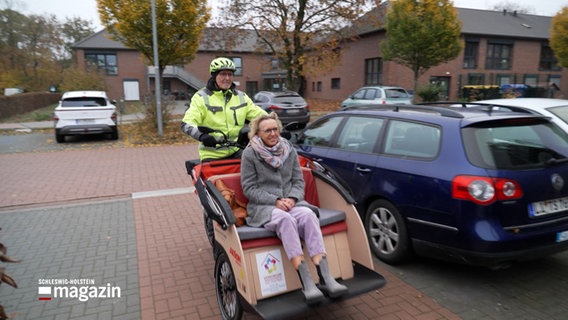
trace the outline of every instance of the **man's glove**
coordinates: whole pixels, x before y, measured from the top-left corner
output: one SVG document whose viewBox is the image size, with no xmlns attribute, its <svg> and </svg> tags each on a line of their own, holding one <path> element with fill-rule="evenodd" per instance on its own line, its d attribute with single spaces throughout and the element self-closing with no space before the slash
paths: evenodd
<svg viewBox="0 0 568 320">
<path fill-rule="evenodd" d="M 204 146 L 209 147 L 215 147 L 217 144 L 217 140 L 212 136 L 206 133 L 200 136 L 199 139 L 203 144 Z"/>
</svg>

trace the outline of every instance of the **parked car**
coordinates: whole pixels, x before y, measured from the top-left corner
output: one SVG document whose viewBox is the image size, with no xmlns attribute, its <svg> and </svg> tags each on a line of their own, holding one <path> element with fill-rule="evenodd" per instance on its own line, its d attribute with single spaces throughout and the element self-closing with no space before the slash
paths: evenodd
<svg viewBox="0 0 568 320">
<path fill-rule="evenodd" d="M 568 132 L 568 100 L 564 99 L 540 98 L 512 98 L 510 99 L 496 99 L 476 101 L 478 103 L 492 104 L 496 106 L 515 107 L 519 107 L 527 110 L 532 113 L 544 115 L 551 118 L 556 124 Z"/>
<path fill-rule="evenodd" d="M 355 105 L 368 104 L 378 105 L 385 104 L 401 104 L 408 105 L 412 104 L 412 97 L 404 88 L 392 86 L 367 86 L 359 89 L 352 94 L 345 100 L 341 104 L 341 109 Z"/>
<path fill-rule="evenodd" d="M 268 112 L 274 112 L 278 114 L 279 118 L 284 125 L 287 125 L 293 122 L 297 122 L 296 128 L 304 128 L 310 119 L 310 115 L 309 106 L 302 96 L 295 92 L 291 91 L 272 92 L 270 91 L 261 91 L 254 95 L 254 102 Z"/>
<path fill-rule="evenodd" d="M 115 140 L 118 139 L 118 132 L 116 106 L 114 101 L 110 101 L 107 95 L 104 91 L 70 91 L 64 93 L 58 105 L 55 109 L 54 116 L 55 137 L 58 143 L 65 142 L 65 137 L 72 135 L 99 134 L 109 134 L 111 139 Z"/>
<path fill-rule="evenodd" d="M 546 117 L 533 114 L 475 109 L 412 105 L 408 106 L 376 106 L 372 109 L 362 110 L 355 108 L 326 115 L 314 121 L 292 139 L 299 153 L 313 158 L 340 177 L 351 190 L 366 230 L 368 240 L 376 256 L 387 263 L 394 264 L 406 261 L 416 254 L 494 268 L 505 267 L 517 261 L 541 257 L 568 249 L 568 136 Z"/>
</svg>

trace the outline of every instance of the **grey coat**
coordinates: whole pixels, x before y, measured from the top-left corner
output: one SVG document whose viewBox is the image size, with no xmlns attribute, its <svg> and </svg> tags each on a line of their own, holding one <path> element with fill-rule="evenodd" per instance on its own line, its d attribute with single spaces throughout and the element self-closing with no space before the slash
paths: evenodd
<svg viewBox="0 0 568 320">
<path fill-rule="evenodd" d="M 281 167 L 276 169 L 266 163 L 256 152 L 250 145 L 243 152 L 241 160 L 241 184 L 244 195 L 248 198 L 246 223 L 250 226 L 260 227 L 267 223 L 271 220 L 272 212 L 276 207 L 276 200 L 279 198 L 297 198 L 296 206 L 305 206 L 311 208 L 316 215 L 318 212 L 317 208 L 304 200 L 304 187 L 305 185 L 300 167 L 296 150 L 291 146 L 291 153 Z M 284 143 L 289 143 L 286 139 Z"/>
</svg>

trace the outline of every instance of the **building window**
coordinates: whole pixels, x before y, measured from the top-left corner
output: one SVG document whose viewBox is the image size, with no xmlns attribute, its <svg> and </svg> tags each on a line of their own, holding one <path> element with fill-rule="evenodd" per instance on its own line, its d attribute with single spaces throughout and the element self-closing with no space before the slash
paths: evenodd
<svg viewBox="0 0 568 320">
<path fill-rule="evenodd" d="M 331 89 L 340 89 L 340 78 L 332 78 L 331 81 Z"/>
<path fill-rule="evenodd" d="M 316 91 L 319 92 L 323 91 L 322 90 L 322 83 L 321 81 L 317 81 L 316 87 L 317 87 Z"/>
<path fill-rule="evenodd" d="M 236 70 L 234 73 L 235 76 L 242 76 L 243 72 L 242 58 L 240 57 L 228 57 L 234 62 L 236 69 Z"/>
<path fill-rule="evenodd" d="M 550 75 L 548 79 L 548 97 L 550 98 L 554 98 L 557 93 L 560 89 L 560 83 L 561 77 L 558 75 Z"/>
<path fill-rule="evenodd" d="M 273 59 L 275 58 L 271 59 L 271 70 L 275 70 L 279 69 L 279 66 L 280 64 L 278 59 Z"/>
<path fill-rule="evenodd" d="M 512 66 L 512 56 L 513 42 L 493 42 L 489 41 L 487 47 L 486 65 L 486 69 L 506 70 L 510 70 Z"/>
<path fill-rule="evenodd" d="M 86 64 L 88 69 L 95 69 L 98 71 L 104 72 L 107 75 L 118 75 L 118 71 L 117 60 L 116 54 L 112 53 L 86 53 L 85 56 Z"/>
<path fill-rule="evenodd" d="M 380 58 L 374 58 L 370 59 L 366 59 L 365 62 L 365 82 L 364 80 L 365 85 L 377 85 L 381 84 L 382 62 Z"/>
<path fill-rule="evenodd" d="M 478 60 L 479 40 L 477 39 L 466 39 L 465 47 L 464 49 L 464 53 L 463 68 L 466 69 L 473 69 L 477 68 L 478 64 Z"/>
<path fill-rule="evenodd" d="M 496 79 L 496 84 L 500 86 L 507 84 L 511 84 L 511 75 L 507 74 L 497 74 Z"/>
<path fill-rule="evenodd" d="M 549 85 L 552 84 L 559 88 L 560 87 L 561 77 L 558 75 L 550 75 L 549 78 Z"/>
<path fill-rule="evenodd" d="M 538 84 L 538 75 L 534 74 L 525 74 L 524 77 L 524 84 L 529 86 L 536 87 Z"/>
<path fill-rule="evenodd" d="M 256 81 L 247 81 L 246 84 L 246 91 L 248 95 L 252 97 L 253 96 L 258 92 L 258 82 Z"/>
<path fill-rule="evenodd" d="M 549 43 L 543 43 L 541 46 L 541 52 L 539 66 L 539 70 L 555 71 L 559 71 L 561 69 L 555 56 L 552 50 L 548 44 Z"/>
<path fill-rule="evenodd" d="M 470 85 L 481 85 L 485 84 L 484 74 L 478 73 L 472 73 L 468 74 L 467 84 Z"/>
</svg>

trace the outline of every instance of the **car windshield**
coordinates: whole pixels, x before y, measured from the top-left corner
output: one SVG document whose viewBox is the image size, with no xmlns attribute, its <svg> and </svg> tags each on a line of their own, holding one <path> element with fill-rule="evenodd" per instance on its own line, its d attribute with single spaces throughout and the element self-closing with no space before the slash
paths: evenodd
<svg viewBox="0 0 568 320">
<path fill-rule="evenodd" d="M 553 107 L 546 109 L 555 115 L 560 119 L 565 122 L 568 123 L 568 104 L 567 106 L 563 106 Z"/>
<path fill-rule="evenodd" d="M 468 158 L 475 166 L 491 169 L 518 170 L 538 168 L 568 162 L 568 135 L 554 124 L 537 119 L 508 119 L 504 121 L 494 121 L 464 128 L 462 132 L 462 136 Z"/>
<path fill-rule="evenodd" d="M 282 103 L 286 104 L 295 103 L 304 103 L 304 99 L 300 96 L 296 95 L 289 94 L 291 95 L 282 95 L 276 96 L 273 98 L 273 102 L 276 103 Z"/>
<path fill-rule="evenodd" d="M 76 98 L 72 98 L 64 99 L 62 102 L 62 107 L 93 107 L 106 106 L 106 99 L 102 98 L 92 97 L 80 97 Z"/>
</svg>

